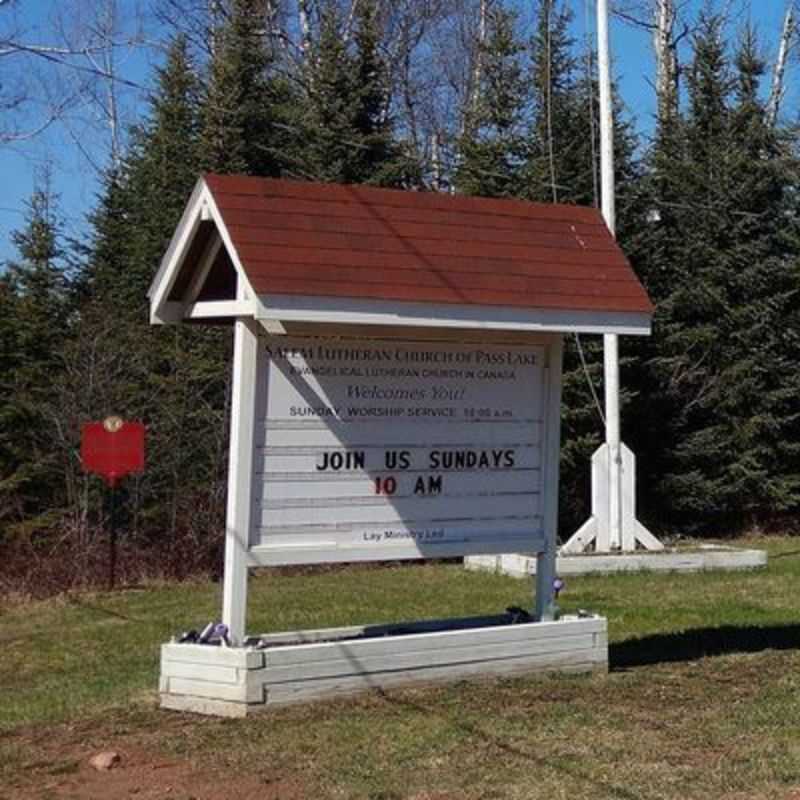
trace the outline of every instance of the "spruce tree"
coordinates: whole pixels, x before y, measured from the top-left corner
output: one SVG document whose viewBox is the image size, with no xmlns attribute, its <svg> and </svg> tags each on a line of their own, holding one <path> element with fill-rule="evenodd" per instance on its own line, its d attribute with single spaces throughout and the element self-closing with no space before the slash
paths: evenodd
<svg viewBox="0 0 800 800">
<path fill-rule="evenodd" d="M 740 527 L 771 510 L 776 514 L 798 504 L 797 452 L 790 439 L 798 420 L 786 401 L 797 386 L 788 365 L 785 332 L 796 315 L 790 298 L 797 289 L 795 221 L 793 181 L 798 165 L 780 134 L 767 124 L 758 89 L 765 69 L 754 32 L 746 28 L 732 64 L 724 43 L 721 17 L 704 13 L 693 46 L 694 55 L 688 75 L 688 111 L 659 132 L 650 187 L 653 216 L 642 249 L 645 281 L 657 305 L 654 336 L 648 345 L 642 389 L 648 407 L 639 410 L 649 429 L 647 468 L 656 491 L 653 499 L 680 525 L 700 527 L 723 522 Z"/>
<path fill-rule="evenodd" d="M 166 249 L 199 174 L 200 162 L 200 84 L 189 55 L 186 37 L 178 36 L 171 45 L 164 64 L 156 72 L 156 88 L 150 100 L 146 121 L 133 131 L 131 148 L 127 158 L 130 219 L 130 260 L 126 268 L 126 278 L 132 285 L 136 303 L 142 304 L 157 265 Z"/>
<path fill-rule="evenodd" d="M 127 164 L 124 159 L 118 166 L 109 168 L 100 178 L 100 189 L 97 204 L 88 218 L 91 227 L 88 242 L 79 246 L 84 262 L 77 279 L 77 290 L 86 299 L 117 296 L 122 300 L 121 307 L 126 308 L 135 289 L 126 285 L 133 226 L 131 214 L 135 205 L 128 177 Z"/>
<path fill-rule="evenodd" d="M 475 104 L 466 110 L 463 133 L 458 142 L 458 163 L 454 181 L 456 190 L 460 193 L 490 197 L 519 196 L 524 193 L 522 174 L 525 158 L 525 128 L 527 117 L 529 94 L 524 62 L 524 45 L 518 41 L 516 34 L 517 16 L 515 12 L 496 6 L 489 10 L 487 22 L 487 35 L 478 55 L 481 64 L 480 85 L 475 88 Z"/>
<path fill-rule="evenodd" d="M 289 138 L 284 124 L 285 106 L 289 101 L 288 84 L 277 73 L 273 53 L 267 42 L 269 20 L 266 4 L 257 0 L 232 0 L 219 30 L 214 33 L 214 46 L 203 104 L 202 137 L 200 149 L 202 167 L 207 171 L 226 173 L 243 173 L 264 176 L 279 176 L 284 169 L 283 150 Z"/>
<path fill-rule="evenodd" d="M 0 506 L 0 525 L 7 516 L 19 531 L 33 532 L 45 528 L 56 516 L 64 501 L 62 452 L 55 446 L 62 412 L 53 386 L 63 369 L 62 358 L 64 342 L 71 331 L 72 307 L 56 202 L 46 180 L 32 195 L 27 207 L 25 226 L 11 235 L 19 257 L 8 264 L 0 282 L 0 298 L 4 318 L 0 331 L 3 365 L 0 381 Z"/>
<path fill-rule="evenodd" d="M 525 173 L 526 196 L 534 200 L 545 202 L 559 202 L 585 194 L 581 188 L 591 184 L 591 172 L 587 173 L 585 161 L 576 169 L 574 155 L 581 143 L 587 141 L 588 117 L 586 106 L 581 106 L 576 84 L 577 62 L 574 53 L 574 42 L 569 33 L 572 15 L 569 9 L 558 0 L 541 0 L 538 7 L 535 31 L 531 41 L 531 83 L 533 87 L 533 116 L 528 145 L 528 161 Z M 579 188 L 578 179 L 580 175 L 583 179 Z"/>
<path fill-rule="evenodd" d="M 200 553 L 215 546 L 223 526 L 227 397 L 230 377 L 230 330 L 191 326 L 147 327 L 146 291 L 168 245 L 199 172 L 203 142 L 200 88 L 184 39 L 178 38 L 173 44 L 165 64 L 158 72 L 158 79 L 147 120 L 134 137 L 135 146 L 130 161 L 130 182 L 136 202 L 131 244 L 131 268 L 137 283 L 140 303 L 145 303 L 138 315 L 141 336 L 142 364 L 145 369 L 139 391 L 148 400 L 139 413 L 150 426 L 150 468 L 139 486 L 141 525 L 147 530 L 167 530 L 172 535 L 191 532 Z"/>
<path fill-rule="evenodd" d="M 168 530 L 170 547 L 181 547 L 180 533 L 192 532 L 197 557 L 213 546 L 222 527 L 225 421 L 229 375 L 228 360 L 229 330 L 213 328 L 150 326 L 147 291 L 200 172 L 200 90 L 184 38 L 173 41 L 163 66 L 159 70 L 147 117 L 132 133 L 130 148 L 119 173 L 109 175 L 98 207 L 92 218 L 93 236 L 88 249 L 84 299 L 81 309 L 81 333 L 68 352 L 74 379 L 65 389 L 85 418 L 100 419 L 112 412 L 143 421 L 148 427 L 148 467 L 143 475 L 127 481 L 129 526 L 143 547 L 151 537 L 169 563 L 169 551 L 158 535 Z M 91 509 L 97 512 L 97 497 L 90 499 Z M 88 375 L 97 363 L 103 368 Z"/>
<path fill-rule="evenodd" d="M 322 16 L 319 37 L 304 65 L 305 97 L 296 104 L 292 120 L 294 138 L 290 171 L 299 176 L 327 182 L 358 183 L 399 187 L 415 184 L 419 181 L 419 167 L 395 139 L 390 112 L 390 89 L 386 64 L 380 52 L 381 34 L 380 22 L 375 4 L 361 2 L 356 9 L 355 32 L 351 42 L 343 36 L 343 20 L 334 5 L 327 6 Z"/>
<path fill-rule="evenodd" d="M 19 302 L 10 282 L 4 274 L 0 274 L 0 495 L 3 499 L 0 509 L 0 543 L 3 542 L 6 526 L 14 516 L 20 516 L 22 509 L 17 507 L 16 498 L 13 485 L 13 477 L 18 467 L 17 447 L 14 436 L 14 427 L 18 411 L 14 399 L 14 376 L 21 363 L 22 355 L 18 347 L 16 322 Z"/>
</svg>

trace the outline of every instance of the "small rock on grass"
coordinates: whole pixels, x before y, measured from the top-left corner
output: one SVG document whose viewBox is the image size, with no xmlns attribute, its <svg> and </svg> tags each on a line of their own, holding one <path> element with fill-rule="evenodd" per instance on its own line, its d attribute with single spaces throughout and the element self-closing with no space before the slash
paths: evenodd
<svg viewBox="0 0 800 800">
<path fill-rule="evenodd" d="M 89 764 L 97 771 L 107 771 L 112 769 L 121 763 L 121 757 L 119 753 L 115 751 L 103 751 L 95 755 L 89 760 Z"/>
</svg>

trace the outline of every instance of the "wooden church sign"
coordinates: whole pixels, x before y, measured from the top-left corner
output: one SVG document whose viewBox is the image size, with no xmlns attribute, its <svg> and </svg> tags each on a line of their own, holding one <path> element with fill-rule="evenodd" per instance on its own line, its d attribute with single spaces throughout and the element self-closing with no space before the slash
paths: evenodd
<svg viewBox="0 0 800 800">
<path fill-rule="evenodd" d="M 562 338 L 569 333 L 649 334 L 653 308 L 597 209 L 209 174 L 198 182 L 150 290 L 152 323 L 231 322 L 235 328 L 223 619 L 234 645 L 244 642 L 248 568 L 267 565 L 420 558 L 524 551 L 537 554 L 536 618 L 545 619 L 552 599 L 556 545 Z"/>
</svg>

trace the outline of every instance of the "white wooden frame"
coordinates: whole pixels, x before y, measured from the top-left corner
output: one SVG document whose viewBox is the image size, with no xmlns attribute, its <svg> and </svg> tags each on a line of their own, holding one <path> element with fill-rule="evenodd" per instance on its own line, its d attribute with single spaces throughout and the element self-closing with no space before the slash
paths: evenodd
<svg viewBox="0 0 800 800">
<path fill-rule="evenodd" d="M 249 541 L 252 509 L 251 499 L 256 409 L 258 401 L 259 371 L 258 346 L 258 325 L 254 320 L 245 318 L 235 321 L 231 410 L 228 488 L 228 502 L 226 514 L 225 555 L 222 621 L 228 626 L 232 643 L 241 644 L 245 638 L 246 621 Z M 245 289 L 240 281 L 237 292 L 239 300 L 245 299 Z"/>
<path fill-rule="evenodd" d="M 254 479 L 253 470 L 257 413 L 263 402 L 258 393 L 265 388 L 264 361 L 258 357 L 259 336 L 258 327 L 254 320 L 238 319 L 235 325 L 232 402 L 223 602 L 223 621 L 228 627 L 232 644 L 242 644 L 246 634 L 247 576 L 249 568 L 291 563 L 311 563 L 301 553 L 293 560 L 282 555 L 278 563 L 269 548 L 254 546 L 250 539 Z M 561 385 L 563 337 L 559 335 L 529 336 L 528 341 L 544 347 L 545 355 L 542 417 L 545 435 L 542 448 L 543 534 L 538 545 L 525 547 L 529 552 L 537 552 L 538 564 L 535 595 L 535 618 L 541 620 L 552 619 L 553 585 L 557 544 Z M 442 545 L 433 557 L 451 557 L 469 554 L 462 544 Z M 352 549 L 352 560 L 361 560 L 374 555 L 374 551 Z M 463 341 L 479 341 L 475 332 L 463 331 Z M 328 561 L 341 560 L 341 553 L 331 550 Z M 323 551 L 313 563 L 324 563 L 326 559 Z M 426 339 L 423 329 L 412 338 Z M 384 552 L 380 560 L 393 557 Z M 240 296 L 246 291 L 240 287 Z"/>
<path fill-rule="evenodd" d="M 222 619 L 228 627 L 232 648 L 167 644 L 162 661 L 162 705 L 229 714 L 232 700 L 237 714 L 254 703 L 264 705 L 364 688 L 479 674 L 604 667 L 607 657 L 604 619 L 552 622 L 557 533 L 563 335 L 569 333 L 649 335 L 650 314 L 617 311 L 561 310 L 271 294 L 254 292 L 209 186 L 201 179 L 197 184 L 149 291 L 152 324 L 228 319 L 234 322 L 233 379 Z M 286 646 L 286 654 L 272 658 L 245 647 L 248 569 L 277 562 L 251 539 L 257 415 L 266 386 L 266 364 L 259 357 L 259 336 L 263 328 L 271 335 L 330 336 L 508 344 L 535 343 L 544 347 L 542 414 L 545 435 L 541 443 L 542 537 L 535 547 L 537 568 L 534 608 L 535 624 L 426 632 L 410 638 L 399 635 L 380 647 L 386 659 L 366 664 L 377 644 L 370 640 L 331 646 L 325 643 Z M 223 246 L 236 273 L 236 295 L 224 300 L 201 301 L 202 289 Z M 297 664 L 319 664 L 338 673 L 330 680 L 313 666 L 302 666 L 316 683 L 279 679 L 269 664 L 297 657 Z M 179 281 L 186 257 L 203 223 L 212 223 L 215 229 L 189 279 Z M 440 556 L 465 555 L 463 542 L 441 547 Z M 485 659 L 476 659 L 473 644 L 478 636 L 486 640 Z M 430 649 L 440 651 L 441 663 L 430 658 Z M 405 666 L 400 672 L 390 667 L 400 658 Z M 337 656 L 329 662 L 319 656 L 329 651 Z M 180 297 L 174 296 L 176 285 L 187 286 Z M 409 643 L 420 646 L 418 651 L 409 652 Z M 498 641 L 497 653 L 488 643 Z"/>
<path fill-rule="evenodd" d="M 433 307 L 430 303 L 329 297 L 274 295 L 263 294 L 258 297 L 256 319 L 278 319 L 284 322 L 294 322 L 399 326 L 415 328 L 459 328 L 536 333 L 576 333 L 597 334 L 609 331 L 630 335 L 650 335 L 650 315 L 631 312 L 568 311 L 541 309 L 521 309 L 516 307 L 443 304 Z"/>
<path fill-rule="evenodd" d="M 257 302 L 255 293 L 251 286 L 212 194 L 204 180 L 200 179 L 195 186 L 186 208 L 148 292 L 151 309 L 151 324 L 168 324 L 185 320 L 213 318 L 255 318 Z M 224 301 L 196 301 L 213 264 L 214 259 L 223 245 L 237 274 L 237 291 L 235 299 Z M 209 244 L 202 257 L 198 271 L 193 275 L 186 293 L 180 301 L 168 300 L 179 274 L 190 245 L 203 221 L 214 223 L 217 235 Z"/>
</svg>

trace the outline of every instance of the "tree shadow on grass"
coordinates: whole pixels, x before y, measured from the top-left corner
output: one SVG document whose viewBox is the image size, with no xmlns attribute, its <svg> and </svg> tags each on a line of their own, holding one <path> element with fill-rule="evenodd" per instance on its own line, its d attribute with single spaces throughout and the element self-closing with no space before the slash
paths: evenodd
<svg viewBox="0 0 800 800">
<path fill-rule="evenodd" d="M 629 640 L 609 645 L 609 669 L 616 670 L 661 663 L 671 663 L 696 660 L 704 657 L 738 653 L 754 653 L 772 649 L 777 650 L 800 649 L 800 624 L 770 626 L 723 626 L 711 628 L 699 628 L 671 634 L 658 634 Z"/>
</svg>

